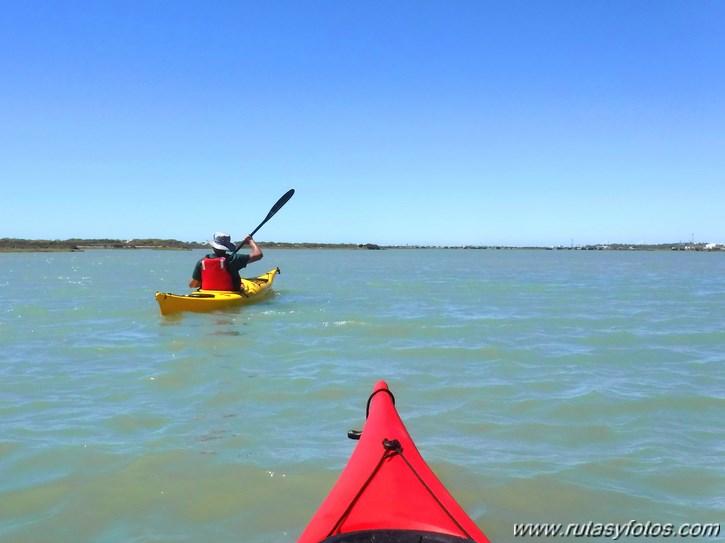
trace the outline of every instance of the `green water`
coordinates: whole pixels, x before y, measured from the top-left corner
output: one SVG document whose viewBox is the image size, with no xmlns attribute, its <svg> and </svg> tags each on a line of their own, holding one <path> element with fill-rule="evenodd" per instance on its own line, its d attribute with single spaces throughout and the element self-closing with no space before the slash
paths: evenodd
<svg viewBox="0 0 725 543">
<path fill-rule="evenodd" d="M 5 543 L 78 542 L 294 542 L 330 488 L 354 447 L 345 432 L 362 426 L 366 400 L 375 380 L 386 379 L 396 396 L 398 409 L 425 459 L 492 541 L 512 541 L 514 522 L 723 522 L 725 495 L 725 253 L 436 250 L 357 251 L 267 250 L 263 261 L 249 267 L 249 276 L 280 266 L 273 297 L 260 304 L 222 313 L 161 317 L 152 293 L 157 290 L 183 293 L 198 253 L 157 251 L 97 251 L 50 254 L 0 254 L 4 275 L 0 284 L 0 539 Z"/>
</svg>

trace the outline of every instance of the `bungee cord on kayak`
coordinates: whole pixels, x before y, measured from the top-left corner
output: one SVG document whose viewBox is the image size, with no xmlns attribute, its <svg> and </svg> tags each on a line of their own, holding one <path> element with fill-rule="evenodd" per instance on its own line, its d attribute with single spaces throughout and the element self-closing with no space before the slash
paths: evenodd
<svg viewBox="0 0 725 543">
<path fill-rule="evenodd" d="M 349 431 L 348 437 L 359 440 L 339 478 L 299 538 L 298 543 L 363 543 L 373 541 L 380 543 L 419 543 L 423 541 L 439 543 L 488 543 L 488 539 L 450 494 L 423 459 L 396 410 L 395 398 L 384 381 L 378 381 L 368 399 L 365 424 L 362 431 Z"/>
<path fill-rule="evenodd" d="M 418 480 L 440 507 L 454 523 L 469 539 L 473 539 L 464 528 L 456 519 L 438 498 L 435 494 L 408 460 L 403 453 L 403 449 L 400 443 L 397 439 L 391 441 L 387 440 L 383 440 L 383 446 L 387 452 L 398 454 Z"/>
<path fill-rule="evenodd" d="M 395 397 L 391 391 L 386 388 L 386 389 L 375 390 L 369 397 L 367 402 L 366 409 L 366 419 L 369 419 L 370 407 L 373 397 L 377 394 L 382 392 L 387 393 L 390 397 L 393 405 L 395 405 Z"/>
<path fill-rule="evenodd" d="M 410 470 L 439 506 L 460 530 L 471 540 L 473 539 L 464 528 L 441 502 L 407 459 L 403 453 L 403 448 L 398 439 L 386 439 L 381 440 L 384 451 L 379 461 L 370 475 L 328 534 L 327 537 L 334 535 L 347 516 L 366 489 L 380 468 L 386 460 L 391 459 L 396 455 L 400 456 Z M 387 392 L 394 402 L 394 395 L 388 390 L 383 389 L 375 392 L 370 398 L 378 392 Z"/>
<path fill-rule="evenodd" d="M 385 442 L 388 440 L 384 440 L 383 443 L 385 449 L 379 461 L 368 478 L 335 524 L 327 535 L 329 537 L 335 534 L 350 512 L 364 492 L 384 462 L 390 455 L 396 452 L 385 448 Z"/>
</svg>

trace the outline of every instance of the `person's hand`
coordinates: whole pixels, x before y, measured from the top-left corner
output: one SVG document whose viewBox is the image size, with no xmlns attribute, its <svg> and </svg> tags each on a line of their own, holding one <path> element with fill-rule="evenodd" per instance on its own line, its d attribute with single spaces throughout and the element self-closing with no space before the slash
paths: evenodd
<svg viewBox="0 0 725 543">
<path fill-rule="evenodd" d="M 242 242 L 242 246 L 244 246 L 248 244 L 251 239 L 252 241 L 252 237 L 251 235 L 247 235 Z"/>
</svg>

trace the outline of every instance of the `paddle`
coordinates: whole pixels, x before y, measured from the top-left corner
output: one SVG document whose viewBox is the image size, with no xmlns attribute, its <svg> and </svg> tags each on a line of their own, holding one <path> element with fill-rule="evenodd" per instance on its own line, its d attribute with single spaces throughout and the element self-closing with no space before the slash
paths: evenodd
<svg viewBox="0 0 725 543">
<path fill-rule="evenodd" d="M 270 219 L 290 200 L 296 190 L 291 189 L 281 197 L 275 204 L 271 209 L 265 218 L 252 232 L 249 236 L 253 237 L 256 232 Z M 241 243 L 240 246 L 235 249 L 232 254 L 235 254 L 241 247 Z"/>
</svg>

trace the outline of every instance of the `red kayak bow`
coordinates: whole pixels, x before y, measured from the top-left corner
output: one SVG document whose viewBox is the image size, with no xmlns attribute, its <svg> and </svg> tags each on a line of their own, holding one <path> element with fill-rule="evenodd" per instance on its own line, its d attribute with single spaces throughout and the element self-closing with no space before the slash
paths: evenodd
<svg viewBox="0 0 725 543">
<path fill-rule="evenodd" d="M 362 432 L 351 432 L 349 436 L 360 440 L 339 479 L 302 534 L 297 543 L 461 543 L 465 542 L 488 543 L 488 539 L 458 504 L 423 459 L 406 429 L 395 407 L 395 400 L 385 381 L 378 381 L 368 401 L 367 418 Z"/>
</svg>

